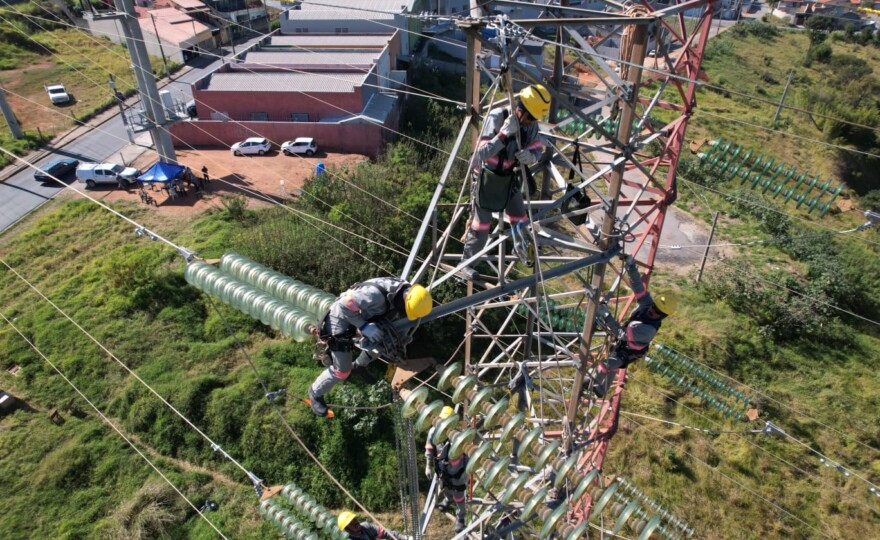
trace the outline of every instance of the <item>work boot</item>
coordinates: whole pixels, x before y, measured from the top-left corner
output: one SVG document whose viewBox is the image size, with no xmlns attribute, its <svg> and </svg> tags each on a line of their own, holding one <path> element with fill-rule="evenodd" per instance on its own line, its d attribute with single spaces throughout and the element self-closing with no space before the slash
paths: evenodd
<svg viewBox="0 0 880 540">
<path fill-rule="evenodd" d="M 479 278 L 479 274 L 474 268 L 470 267 L 465 267 L 456 274 L 456 275 L 466 281 L 474 281 Z"/>
<path fill-rule="evenodd" d="M 378 379 L 364 366 L 355 365 L 354 370 L 353 368 L 352 373 L 360 378 L 364 382 L 371 385 L 377 383 Z"/>
<path fill-rule="evenodd" d="M 466 527 L 465 522 L 462 520 L 457 520 L 455 524 L 454 532 L 457 533 L 461 533 Z"/>
<path fill-rule="evenodd" d="M 615 370 L 609 370 L 603 366 L 599 369 L 595 370 L 592 376 L 592 391 L 594 395 L 600 398 L 604 398 L 609 385 L 613 379 Z"/>
<path fill-rule="evenodd" d="M 326 417 L 328 413 L 329 409 L 326 404 L 322 396 L 316 396 L 310 386 L 308 393 L 310 399 L 311 405 L 313 412 L 316 416 L 322 417 Z"/>
</svg>

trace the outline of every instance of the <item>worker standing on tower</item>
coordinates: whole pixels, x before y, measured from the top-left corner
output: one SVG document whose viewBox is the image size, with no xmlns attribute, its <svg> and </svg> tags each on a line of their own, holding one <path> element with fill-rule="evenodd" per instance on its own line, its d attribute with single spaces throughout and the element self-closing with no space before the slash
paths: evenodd
<svg viewBox="0 0 880 540">
<path fill-rule="evenodd" d="M 354 285 L 337 298 L 319 325 L 319 338 L 327 342 L 332 363 L 313 383 L 309 389 L 312 410 L 318 416 L 327 416 L 328 409 L 323 397 L 335 384 L 348 378 L 352 371 L 352 352 L 355 347 L 355 339 L 359 332 L 369 343 L 378 343 L 384 338 L 384 332 L 377 323 L 381 319 L 392 321 L 404 316 L 413 321 L 428 315 L 433 307 L 430 292 L 419 284 L 412 285 L 400 279 L 383 277 L 371 279 Z M 366 366 L 375 359 L 373 355 L 363 350 L 355 361 L 355 373 L 369 382 L 375 382 L 375 378 L 366 370 Z"/>
<path fill-rule="evenodd" d="M 659 330 L 664 318 L 674 313 L 678 303 L 677 297 L 668 292 L 653 297 L 645 288 L 634 257 L 630 256 L 625 259 L 625 268 L 630 281 L 630 285 L 638 304 L 623 327 L 614 318 L 612 313 L 602 305 L 597 316 L 608 331 L 609 335 L 614 336 L 614 341 L 606 358 L 595 367 L 592 390 L 599 398 L 604 397 L 610 383 L 613 379 L 617 369 L 624 368 L 645 355 L 651 342 Z"/>
<path fill-rule="evenodd" d="M 487 115 L 476 150 L 471 161 L 472 174 L 471 213 L 468 231 L 463 252 L 463 260 L 468 259 L 482 250 L 488 241 L 493 212 L 506 212 L 510 224 L 515 228 L 528 223 L 528 214 L 523 202 L 521 180 L 517 167 L 527 167 L 535 163 L 542 155 L 545 145 L 539 134 L 538 120 L 545 117 L 549 111 L 551 96 L 544 86 L 539 84 L 526 87 L 520 92 L 515 106 L 492 109 Z M 468 280 L 476 279 L 478 275 L 472 264 L 462 270 L 461 275 Z"/>
<path fill-rule="evenodd" d="M 368 524 L 364 524 L 359 521 L 355 513 L 348 511 L 343 511 L 338 517 L 337 523 L 340 529 L 348 534 L 349 540 L 376 540 L 380 539 L 399 540 L 412 540 L 405 535 L 390 530 L 386 530 L 379 526 Z"/>
<path fill-rule="evenodd" d="M 465 493 L 468 482 L 468 477 L 465 470 L 469 458 L 465 453 L 454 459 L 450 458 L 449 453 L 452 442 L 448 439 L 439 444 L 434 441 L 435 428 L 433 425 L 428 433 L 425 446 L 426 466 L 425 473 L 430 481 L 436 473 L 440 482 L 440 488 L 444 494 L 436 509 L 444 513 L 452 501 L 456 506 L 456 516 L 455 533 L 464 531 L 466 514 Z M 452 407 L 444 406 L 439 415 L 440 420 L 445 419 L 454 413 Z"/>
</svg>

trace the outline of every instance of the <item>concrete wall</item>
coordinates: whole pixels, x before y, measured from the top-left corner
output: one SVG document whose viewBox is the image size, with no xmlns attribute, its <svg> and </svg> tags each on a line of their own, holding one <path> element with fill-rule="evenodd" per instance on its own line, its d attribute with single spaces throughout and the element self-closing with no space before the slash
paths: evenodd
<svg viewBox="0 0 880 540">
<path fill-rule="evenodd" d="M 175 146 L 181 148 L 192 146 L 227 147 L 234 143 L 257 135 L 265 137 L 277 144 L 300 137 L 314 137 L 320 149 L 329 151 L 361 154 L 375 157 L 383 153 L 386 143 L 392 141 L 393 133 L 383 127 L 367 123 L 331 123 L 253 122 L 190 121 L 174 123 L 169 130 Z M 389 120 L 389 128 L 396 129 L 396 118 Z"/>
<path fill-rule="evenodd" d="M 197 103 L 197 109 L 200 120 L 210 119 L 213 112 L 223 112 L 232 120 L 251 121 L 251 113 L 267 113 L 269 121 L 282 122 L 289 122 L 291 113 L 309 113 L 309 122 L 315 122 L 327 118 L 338 118 L 347 114 L 360 114 L 364 103 L 360 88 L 349 94 L 332 93 L 264 92 L 199 91 L 194 88 L 193 96 Z"/>
</svg>

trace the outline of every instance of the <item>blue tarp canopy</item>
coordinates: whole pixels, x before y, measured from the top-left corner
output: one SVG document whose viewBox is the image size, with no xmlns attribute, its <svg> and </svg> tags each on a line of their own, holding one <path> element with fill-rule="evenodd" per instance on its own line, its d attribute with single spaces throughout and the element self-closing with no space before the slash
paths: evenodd
<svg viewBox="0 0 880 540">
<path fill-rule="evenodd" d="M 158 162 L 143 174 L 136 179 L 140 182 L 151 183 L 167 183 L 180 177 L 188 169 L 187 167 L 168 163 Z"/>
</svg>

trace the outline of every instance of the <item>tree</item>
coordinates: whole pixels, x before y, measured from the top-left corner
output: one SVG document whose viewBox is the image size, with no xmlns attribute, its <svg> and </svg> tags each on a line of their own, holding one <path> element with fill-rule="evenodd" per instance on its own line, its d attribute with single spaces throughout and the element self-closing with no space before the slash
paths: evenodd
<svg viewBox="0 0 880 540">
<path fill-rule="evenodd" d="M 825 15 L 815 15 L 807 19 L 804 26 L 809 30 L 814 32 L 817 31 L 829 31 L 833 29 L 835 25 L 834 19 Z"/>
</svg>

